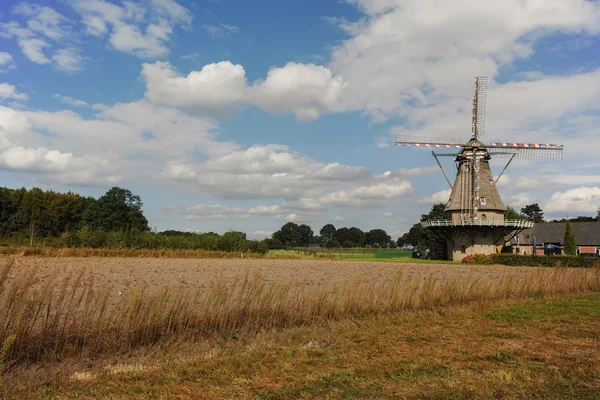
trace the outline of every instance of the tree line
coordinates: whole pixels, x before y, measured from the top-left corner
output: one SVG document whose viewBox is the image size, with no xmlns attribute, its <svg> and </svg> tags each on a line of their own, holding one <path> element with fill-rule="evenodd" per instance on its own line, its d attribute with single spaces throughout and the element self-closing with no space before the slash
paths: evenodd
<svg viewBox="0 0 600 400">
<path fill-rule="evenodd" d="M 327 224 L 322 227 L 317 236 L 308 225 L 289 222 L 282 226 L 281 229 L 273 233 L 271 239 L 265 239 L 269 248 L 274 249 L 301 247 L 307 247 L 311 245 L 318 245 L 323 247 L 338 248 L 342 247 L 346 248 L 361 247 L 388 248 L 397 246 L 396 244 L 384 229 L 374 229 L 366 232 L 356 227 L 348 227 L 337 228 L 332 224 Z"/>
<path fill-rule="evenodd" d="M 198 234 L 171 230 L 159 233 L 151 231 L 147 220 L 142 211 L 142 202 L 139 196 L 133 194 L 130 190 L 117 187 L 113 187 L 98 199 L 83 196 L 71 192 L 63 193 L 42 190 L 38 188 L 26 189 L 16 189 L 0 188 L 0 238 L 8 239 L 17 244 L 41 244 L 57 247 L 124 248 L 205 250 L 266 252 L 267 248 L 264 242 L 248 240 L 245 233 L 234 231 L 227 232 L 222 235 L 212 232 Z"/>
</svg>

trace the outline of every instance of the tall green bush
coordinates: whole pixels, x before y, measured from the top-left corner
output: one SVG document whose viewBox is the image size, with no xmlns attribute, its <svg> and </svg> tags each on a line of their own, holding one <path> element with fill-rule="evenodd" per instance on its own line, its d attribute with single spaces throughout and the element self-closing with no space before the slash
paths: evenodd
<svg viewBox="0 0 600 400">
<path fill-rule="evenodd" d="M 577 246 L 576 239 L 572 230 L 572 226 L 570 221 L 566 221 L 566 229 L 564 239 L 564 249 L 566 255 L 575 256 L 577 253 Z"/>
</svg>

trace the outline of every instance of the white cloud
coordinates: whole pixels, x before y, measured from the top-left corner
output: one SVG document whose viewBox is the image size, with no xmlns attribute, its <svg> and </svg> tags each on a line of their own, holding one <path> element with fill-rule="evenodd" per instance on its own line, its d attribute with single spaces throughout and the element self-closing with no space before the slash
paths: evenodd
<svg viewBox="0 0 600 400">
<path fill-rule="evenodd" d="M 27 100 L 27 97 L 28 98 L 26 94 L 20 93 L 17 92 L 15 87 L 16 86 L 5 83 L 0 83 L 0 99 L 4 99 Z"/>
<path fill-rule="evenodd" d="M 328 206 L 368 207 L 373 207 L 389 203 L 393 199 L 398 197 L 405 196 L 412 193 L 412 187 L 410 183 L 406 181 L 393 181 L 391 182 L 359 187 L 349 190 L 343 190 L 332 192 L 322 196 L 318 201 L 322 204 Z"/>
<path fill-rule="evenodd" d="M 274 215 L 281 214 L 282 210 L 280 206 L 276 205 L 272 206 L 260 206 L 252 208 L 248 211 L 249 214 L 262 215 Z"/>
<path fill-rule="evenodd" d="M 35 172 L 39 179 L 49 182 L 55 182 L 73 184 L 118 184 L 123 177 L 115 173 L 115 168 L 108 160 L 89 155 L 77 156 L 70 152 L 64 152 L 43 147 L 27 147 L 14 142 L 9 139 L 10 135 L 15 133 L 21 135 L 31 129 L 31 123 L 21 114 L 8 108 L 0 106 L 0 168 L 17 171 Z"/>
<path fill-rule="evenodd" d="M 146 97 L 153 102 L 181 107 L 209 110 L 222 114 L 239 105 L 243 100 L 246 83 L 245 70 L 241 65 L 235 65 L 229 62 L 223 62 L 206 65 L 199 71 L 193 71 L 185 77 L 178 74 L 168 62 L 157 62 L 153 64 L 143 64 L 142 75 L 146 81 L 147 88 Z"/>
<path fill-rule="evenodd" d="M 88 34 L 100 37 L 108 34 L 110 44 L 117 50 L 131 54 L 141 58 L 153 58 L 162 57 L 170 53 L 167 44 L 172 36 L 174 26 L 189 27 L 192 19 L 192 15 L 189 10 L 172 0 L 153 0 L 139 4 L 130 2 L 124 2 L 122 7 L 110 2 L 102 0 L 74 0 L 73 5 L 76 11 L 80 13 Z"/>
<path fill-rule="evenodd" d="M 64 45 L 73 42 L 71 29 L 72 21 L 50 7 L 27 3 L 23 2 L 14 7 L 13 14 L 20 15 L 26 19 L 26 28 L 14 21 L 0 24 L 0 36 L 7 38 L 16 37 L 18 45 L 29 60 L 38 64 L 49 64 L 53 62 L 58 69 L 69 72 L 79 71 L 83 58 L 79 55 L 80 51 L 72 45 L 58 50 L 50 56 L 47 54 L 52 52 L 53 45 L 48 40 Z"/>
<path fill-rule="evenodd" d="M 216 38 L 220 38 L 228 36 L 232 34 L 240 34 L 240 30 L 236 25 L 220 24 L 216 25 L 210 24 L 201 25 L 211 37 Z"/>
<path fill-rule="evenodd" d="M 62 70 L 66 72 L 73 72 L 80 71 L 84 60 L 77 48 L 69 47 L 71 48 L 66 48 L 60 49 L 53 54 L 52 59 L 55 63 L 58 69 Z"/>
<path fill-rule="evenodd" d="M 495 185 L 499 188 L 510 188 L 514 184 L 513 179 L 510 175 L 506 174 L 503 174 L 498 181 L 499 182 Z M 494 180 L 498 179 L 498 176 L 493 176 Z"/>
<path fill-rule="evenodd" d="M 24 16 L 24 17 L 28 18 L 27 24 L 28 28 L 37 33 L 57 41 L 65 38 L 68 34 L 70 20 L 49 7 L 26 3 L 19 3 L 14 9 L 13 13 Z"/>
<path fill-rule="evenodd" d="M 341 216 L 335 216 L 333 219 L 334 222 L 341 222 L 345 221 L 345 217 Z"/>
<path fill-rule="evenodd" d="M 57 93 L 52 96 L 52 98 L 57 99 L 58 99 L 63 103 L 76 107 L 88 107 L 89 105 L 88 103 L 82 100 L 76 99 L 73 98 L 69 96 L 65 96 Z"/>
<path fill-rule="evenodd" d="M 98 174 L 83 174 L 90 169 L 81 168 L 77 182 L 82 184 L 87 175 L 92 182 L 98 182 L 98 175 L 113 175 L 116 170 L 131 180 L 150 180 L 161 175 L 161 169 L 173 159 L 187 160 L 202 154 L 213 157 L 228 153 L 236 149 L 236 144 L 216 141 L 216 125 L 212 121 L 190 116 L 174 109 L 159 107 L 143 101 L 135 103 L 116 104 L 101 111 L 93 118 L 87 119 L 72 111 L 66 110 L 55 112 L 50 112 L 35 110 L 22 110 L 5 107 L 0 107 L 0 124 L 3 128 L 2 134 L 12 147 L 20 146 L 24 149 L 42 149 L 57 150 L 65 154 L 71 154 L 74 160 L 81 158 L 87 160 L 106 160 L 105 164 L 96 165 Z M 193 174 L 193 170 L 171 166 L 163 175 L 164 179 L 175 174 L 171 181 L 181 180 Z M 39 151 L 36 155 L 38 160 L 42 159 Z M 117 168 L 111 173 L 108 169 L 113 167 Z M 35 162 L 29 170 L 33 172 Z M 63 170 L 62 176 L 68 172 Z"/>
<path fill-rule="evenodd" d="M 31 61 L 38 64 L 47 64 L 51 63 L 50 59 L 45 55 L 43 49 L 51 47 L 46 41 L 42 39 L 35 38 L 33 39 L 20 39 L 18 43 L 26 57 Z"/>
<path fill-rule="evenodd" d="M 393 116 L 412 113 L 413 109 L 448 102 L 447 99 L 470 96 L 467 83 L 476 75 L 496 76 L 500 68 L 516 59 L 530 56 L 537 39 L 554 32 L 588 34 L 592 35 L 600 31 L 600 5 L 595 2 L 580 0 L 565 2 L 561 0 L 535 1 L 507 0 L 483 5 L 473 0 L 351 0 L 365 14 L 364 18 L 354 23 L 341 20 L 338 25 L 352 36 L 333 51 L 330 69 L 343 77 L 349 84 L 339 107 L 346 110 L 365 110 L 377 122 Z"/>
<path fill-rule="evenodd" d="M 270 69 L 265 80 L 255 82 L 250 90 L 250 101 L 269 113 L 278 114 L 293 112 L 297 120 L 310 121 L 317 119 L 321 114 L 332 109 L 340 97 L 345 84 L 341 76 L 334 76 L 328 68 L 311 64 L 299 64 L 291 62 L 283 67 Z"/>
<path fill-rule="evenodd" d="M 396 176 L 392 173 L 385 175 L 378 175 L 366 168 L 335 164 L 322 164 L 291 150 L 286 146 L 270 144 L 263 146 L 252 146 L 244 150 L 235 151 L 219 156 L 212 157 L 203 163 L 196 163 L 192 169 L 191 164 L 185 168 L 191 173 L 180 179 L 200 191 L 224 198 L 282 198 L 288 200 L 287 205 L 295 210 L 315 210 L 329 203 L 344 203 L 355 206 L 357 202 L 363 202 L 367 205 L 377 205 L 399 195 L 407 194 L 410 187 L 405 178 Z M 176 175 L 170 174 L 171 179 L 175 179 Z M 321 196 L 330 195 L 317 201 Z M 188 179 L 195 174 L 196 179 Z"/>
<path fill-rule="evenodd" d="M 169 162 L 162 171 L 159 176 L 159 177 L 167 179 L 182 180 L 188 180 L 196 178 L 197 175 L 193 165 L 188 163 Z"/>
<path fill-rule="evenodd" d="M 8 53 L 6 52 L 0 52 L 0 73 L 6 72 L 11 69 L 15 69 L 14 61 L 13 57 Z"/>
<path fill-rule="evenodd" d="M 236 218 L 243 218 L 246 214 L 244 209 L 227 206 L 219 204 L 211 205 L 202 204 L 185 208 L 177 206 L 168 206 L 164 207 L 164 210 L 176 213 L 185 214 L 187 220 L 198 220 L 202 219 L 211 220 L 218 220 Z"/>
<path fill-rule="evenodd" d="M 506 205 L 514 208 L 517 210 L 523 207 L 528 204 L 534 203 L 534 197 L 530 193 L 526 192 L 521 192 L 508 197 L 508 201 L 504 200 Z"/>
<path fill-rule="evenodd" d="M 387 218 L 394 216 L 393 215 L 393 213 L 391 212 L 386 212 L 382 215 Z"/>
<path fill-rule="evenodd" d="M 451 189 L 446 189 L 448 190 L 439 191 L 428 197 L 423 198 L 418 201 L 419 203 L 424 204 L 428 204 L 447 203 L 451 193 Z"/>
<path fill-rule="evenodd" d="M 24 115 L 20 112 L 4 106 L 0 106 L 0 135 L 8 133 L 13 133 L 17 135 L 21 135 L 25 132 L 31 129 L 31 124 Z"/>
<path fill-rule="evenodd" d="M 253 232 L 248 235 L 249 237 L 255 239 L 259 239 L 270 238 L 274 232 L 272 231 L 258 230 Z"/>
<path fill-rule="evenodd" d="M 289 63 L 281 68 L 273 68 L 269 71 L 266 79 L 257 81 L 251 86 L 247 86 L 245 69 L 240 65 L 235 65 L 228 61 L 217 63 L 205 65 L 200 71 L 192 71 L 186 76 L 179 75 L 168 62 L 157 62 L 143 65 L 142 74 L 147 86 L 146 97 L 154 102 L 176 106 L 210 111 L 219 115 L 226 114 L 245 104 L 253 104 L 272 114 L 294 113 L 297 119 L 307 121 L 316 119 L 323 113 L 333 108 L 345 84 L 340 76 L 334 77 L 327 68 L 310 64 Z"/>
<path fill-rule="evenodd" d="M 544 211 L 549 213 L 566 212 L 581 212 L 589 214 L 595 214 L 600 207 L 600 187 L 592 187 L 582 186 L 582 187 L 571 189 L 564 192 L 554 192 L 550 198 L 542 207 Z"/>
</svg>

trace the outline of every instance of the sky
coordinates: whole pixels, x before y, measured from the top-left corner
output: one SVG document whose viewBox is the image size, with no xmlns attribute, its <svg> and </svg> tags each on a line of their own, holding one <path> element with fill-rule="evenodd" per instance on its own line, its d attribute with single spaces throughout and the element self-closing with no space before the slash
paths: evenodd
<svg viewBox="0 0 600 400">
<path fill-rule="evenodd" d="M 308 0 L 302 2 L 267 0 L 51 0 L 34 2 L 3 0 L 0 6 L 0 186 L 51 189 L 98 197 L 114 186 L 125 187 L 141 197 L 152 230 L 174 229 L 204 232 L 244 231 L 252 238 L 265 238 L 289 221 L 309 224 L 316 233 L 327 223 L 366 230 L 384 228 L 395 240 L 436 203 L 448 201 L 449 187 L 429 150 L 393 145 L 397 133 L 470 139 L 473 77 L 489 75 L 488 132 L 482 141 L 496 141 L 564 144 L 563 161 L 514 161 L 497 184 L 505 204 L 518 208 L 538 202 L 549 219 L 595 214 L 600 206 L 600 163 L 598 156 L 600 116 L 600 1 L 594 0 Z M 442 162 L 451 179 L 456 171 L 451 157 Z M 506 160 L 492 160 L 492 173 L 498 175 Z"/>
</svg>

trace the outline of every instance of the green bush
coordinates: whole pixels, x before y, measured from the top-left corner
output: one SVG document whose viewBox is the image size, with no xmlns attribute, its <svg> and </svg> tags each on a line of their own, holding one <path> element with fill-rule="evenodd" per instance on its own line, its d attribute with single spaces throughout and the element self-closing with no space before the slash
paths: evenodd
<svg viewBox="0 0 600 400">
<path fill-rule="evenodd" d="M 557 266 L 572 267 L 583 267 L 588 268 L 596 266 L 600 266 L 600 261 L 592 257 L 557 255 L 539 255 L 535 256 L 531 255 L 525 255 L 513 254 L 499 253 L 491 256 L 491 263 L 513 266 L 538 266 L 553 267 Z"/>
<path fill-rule="evenodd" d="M 535 266 L 554 267 L 559 266 L 568 267 L 583 268 L 600 267 L 600 260 L 591 257 L 556 255 L 536 255 L 538 256 L 503 253 L 498 253 L 491 255 L 476 254 L 467 256 L 461 261 L 465 263 L 482 264 L 486 265 L 493 264 L 498 264 L 510 266 Z"/>
</svg>

